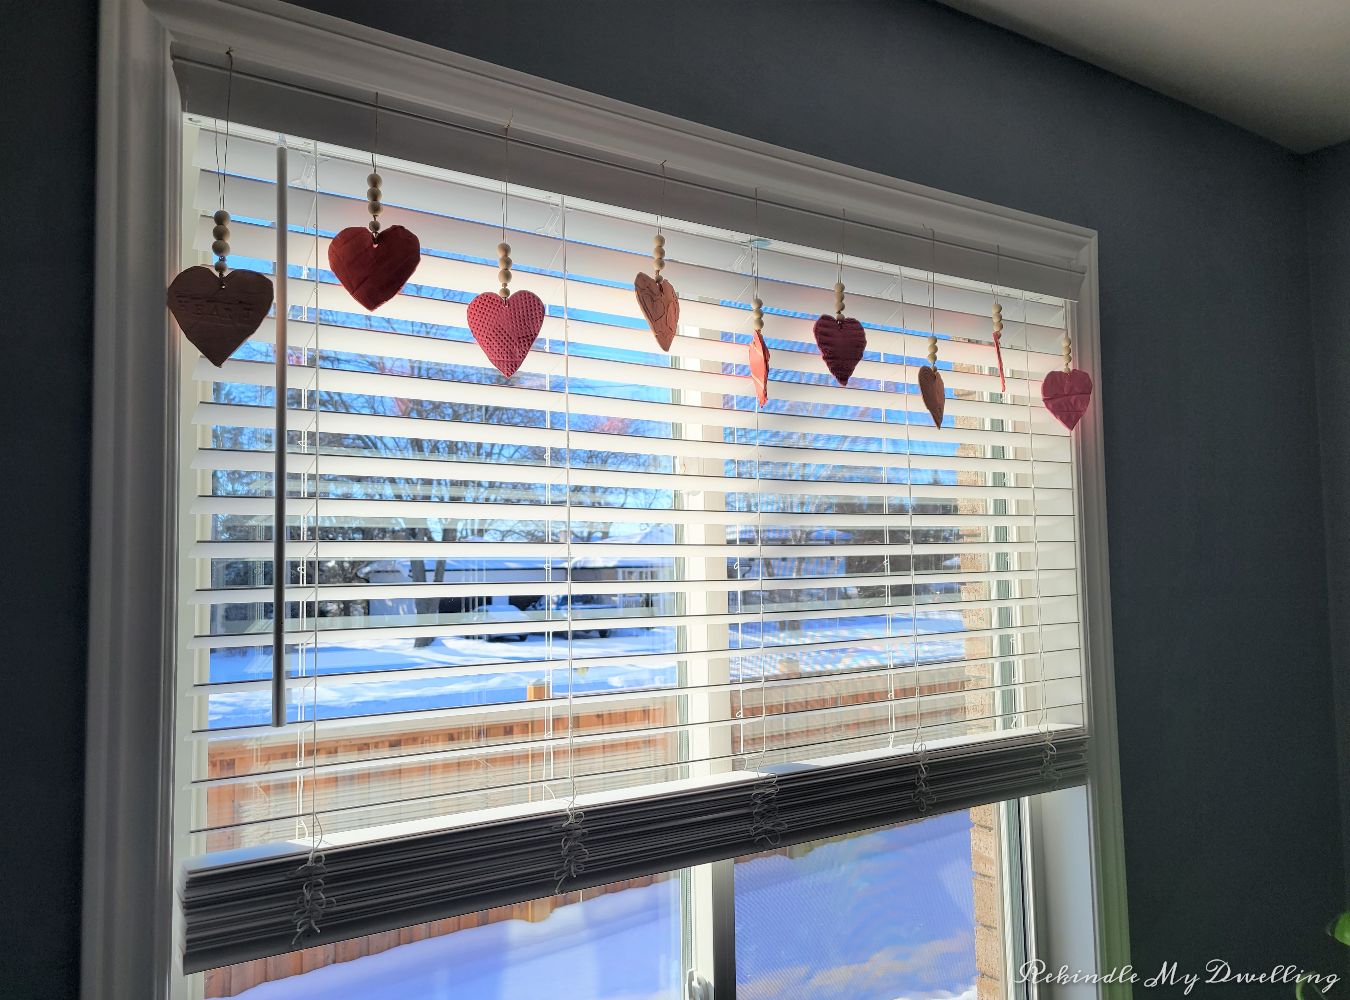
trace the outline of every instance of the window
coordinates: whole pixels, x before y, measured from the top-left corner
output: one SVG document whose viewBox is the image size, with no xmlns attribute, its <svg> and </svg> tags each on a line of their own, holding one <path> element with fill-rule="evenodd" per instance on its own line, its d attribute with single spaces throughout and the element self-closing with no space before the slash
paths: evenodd
<svg viewBox="0 0 1350 1000">
<path fill-rule="evenodd" d="M 603 922 L 634 904 L 664 948 L 632 995 L 681 995 L 689 975 L 711 975 L 708 936 L 726 946 L 727 894 L 703 862 L 740 853 L 731 887 L 738 996 L 764 996 L 782 944 L 811 925 L 813 873 L 852 858 L 849 878 L 866 879 L 880 855 L 887 880 L 942 853 L 944 883 L 907 889 L 935 920 L 899 929 L 903 938 L 961 925 L 961 942 L 934 935 L 932 962 L 877 989 L 963 991 L 978 975 L 976 951 L 1002 968 L 1020 934 L 1020 902 L 1000 874 L 1007 824 L 995 801 L 1082 780 L 1083 648 L 1074 446 L 1035 396 L 1041 376 L 1056 367 L 1073 304 L 1063 298 L 847 254 L 848 224 L 837 248 L 814 248 L 526 187 L 382 155 L 387 224 L 405 224 L 422 238 L 423 263 L 402 295 L 373 315 L 354 303 L 326 269 L 327 242 L 341 227 L 364 224 L 369 151 L 232 126 L 225 202 L 232 214 L 232 266 L 285 274 L 287 340 L 284 718 L 272 718 L 276 331 L 270 321 L 219 370 L 187 350 L 183 363 L 179 684 L 185 728 L 178 753 L 177 856 L 188 863 L 183 906 L 191 986 L 206 996 L 229 996 L 312 967 L 368 958 L 397 927 L 423 927 L 449 962 L 474 925 L 531 915 L 520 945 L 558 933 L 578 948 L 605 947 Z M 543 330 L 521 372 L 502 380 L 464 328 L 466 302 L 495 284 L 495 248 L 506 230 L 517 288 L 535 290 L 549 307 Z M 350 875 L 379 863 L 456 872 L 411 903 L 408 890 L 332 880 L 336 940 L 286 959 L 299 861 L 314 846 Z M 204 260 L 216 198 L 217 122 L 192 115 L 184 123 L 185 263 Z M 681 334 L 664 354 L 640 320 L 631 286 L 660 224 L 681 303 Z M 869 352 L 846 388 L 827 374 L 810 332 L 842 275 L 849 313 L 867 326 Z M 588 880 L 616 874 L 580 904 L 546 889 L 560 863 L 556 822 L 564 805 L 581 806 L 591 836 Z M 745 358 L 756 279 L 772 358 L 770 402 L 758 409 Z M 948 394 L 944 424 L 934 428 L 914 385 L 933 330 Z M 794 988 L 804 997 L 816 971 L 842 968 L 864 937 L 842 933 Z M 289 231 L 277 265 L 277 144 L 283 146 Z M 1003 305 L 1006 390 L 996 372 L 989 317 L 994 302 Z M 981 950 L 973 884 L 1000 901 Z M 946 813 L 886 832 L 855 833 L 930 810 Z M 499 851 L 507 823 L 531 854 Z M 436 853 L 395 847 L 438 836 Z M 470 865 L 461 845 L 486 828 Z"/>
</svg>

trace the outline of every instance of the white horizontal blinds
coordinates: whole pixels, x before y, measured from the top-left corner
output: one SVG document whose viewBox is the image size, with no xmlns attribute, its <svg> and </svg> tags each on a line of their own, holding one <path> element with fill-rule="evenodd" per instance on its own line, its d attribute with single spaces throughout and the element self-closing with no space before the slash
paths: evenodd
<svg viewBox="0 0 1350 1000">
<path fill-rule="evenodd" d="M 306 725 L 269 730 L 271 382 L 268 329 L 222 370 L 198 362 L 196 535 L 184 552 L 209 583 L 195 591 L 196 736 L 203 748 L 193 786 L 195 846 L 204 852 L 297 838 L 313 803 L 330 835 L 558 797 L 624 788 L 637 789 L 774 762 L 814 761 L 914 740 L 990 738 L 1009 730 L 1082 723 L 1072 446 L 1038 401 L 1039 378 L 1058 364 L 1063 301 L 1005 296 L 1007 394 L 1000 393 L 990 339 L 990 287 L 940 277 L 931 308 L 950 394 L 945 427 L 934 429 L 913 385 L 930 327 L 928 274 L 846 259 L 847 311 L 868 326 L 869 352 L 846 389 L 829 377 L 811 339 L 814 316 L 833 309 L 834 253 L 772 244 L 758 255 L 772 370 L 771 401 L 757 416 L 745 358 L 750 329 L 750 236 L 666 221 L 667 275 L 681 294 L 681 333 L 666 356 L 642 322 L 630 283 L 647 267 L 655 218 L 567 200 L 567 286 L 564 290 L 561 197 L 511 189 L 512 288 L 533 290 L 549 307 L 542 334 L 518 375 L 504 382 L 466 331 L 466 303 L 496 285 L 500 184 L 382 159 L 386 224 L 404 224 L 422 238 L 424 259 L 410 286 L 372 317 L 314 263 L 338 228 L 363 224 L 367 155 L 322 148 L 319 193 L 293 179 L 290 202 L 291 385 L 313 386 L 314 341 L 322 345 L 319 391 L 292 389 L 289 422 L 288 626 L 296 665 L 314 628 L 318 676 L 289 678 L 290 720 L 316 699 L 320 721 L 312 776 Z M 272 147 L 243 130 L 233 140 L 228 191 L 236 253 L 269 261 Z M 197 166 L 215 168 L 199 144 Z"/>
</svg>

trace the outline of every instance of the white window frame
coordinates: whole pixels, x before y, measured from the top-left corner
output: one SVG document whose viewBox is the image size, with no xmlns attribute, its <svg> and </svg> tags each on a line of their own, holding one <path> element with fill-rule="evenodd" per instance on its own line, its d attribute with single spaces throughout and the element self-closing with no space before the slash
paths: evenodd
<svg viewBox="0 0 1350 1000">
<path fill-rule="evenodd" d="M 490 121 L 528 122 L 602 155 L 678 163 L 686 170 L 742 188 L 760 186 L 810 204 L 828 189 L 835 209 L 931 227 L 939 239 L 1027 259 L 1065 262 L 1084 276 L 1072 316 L 1077 362 L 1099 386 L 1082 430 L 1075 434 L 1087 714 L 1091 738 L 1086 827 L 1074 841 L 1091 861 L 1070 871 L 1055 863 L 1065 823 L 1052 806 L 1034 805 L 1024 819 L 1032 902 L 1026 917 L 1038 955 L 1053 965 L 1106 970 L 1127 964 L 1129 952 L 1111 637 L 1101 405 L 1096 232 L 983 203 L 712 129 L 271 0 L 101 0 L 98 133 L 94 383 L 82 995 L 89 1000 L 167 1000 L 176 941 L 173 842 L 177 594 L 178 384 L 180 338 L 169 331 L 163 291 L 179 260 L 181 114 L 168 56 L 171 39 L 224 49 L 287 74 L 381 92 L 438 111 Z M 1092 919 L 1095 936 L 1064 925 L 1066 899 Z M 1108 988 L 1111 996 L 1129 996 L 1128 984 Z"/>
</svg>

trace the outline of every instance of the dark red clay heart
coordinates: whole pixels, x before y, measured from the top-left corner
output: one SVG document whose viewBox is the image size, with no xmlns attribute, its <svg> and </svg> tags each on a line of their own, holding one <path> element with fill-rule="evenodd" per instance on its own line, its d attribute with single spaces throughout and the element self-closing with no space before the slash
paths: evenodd
<svg viewBox="0 0 1350 1000">
<path fill-rule="evenodd" d="M 926 408 L 932 417 L 936 426 L 941 427 L 945 409 L 945 385 L 939 372 L 934 366 L 920 367 L 918 374 L 918 383 L 922 399 Z"/>
<path fill-rule="evenodd" d="M 1090 374 L 1078 369 L 1067 371 L 1053 371 L 1047 374 L 1041 385 L 1041 395 L 1047 410 L 1071 431 L 1076 427 L 1090 404 L 1093 385 Z"/>
<path fill-rule="evenodd" d="M 486 292 L 479 295 L 469 304 L 467 312 L 468 324 L 473 336 L 493 365 L 508 379 L 519 369 L 541 330 L 546 308 L 537 295 L 528 291 L 517 291 L 504 300 L 498 292 Z"/>
<path fill-rule="evenodd" d="M 671 283 L 663 278 L 652 278 L 641 272 L 635 278 L 634 287 L 640 308 L 663 351 L 669 351 L 677 332 L 679 313 L 679 299 Z"/>
<path fill-rule="evenodd" d="M 328 254 L 330 268 L 346 290 L 366 309 L 373 311 L 396 295 L 408 281 L 420 263 L 420 243 L 417 236 L 402 226 L 394 225 L 382 231 L 375 239 L 365 227 L 349 227 L 340 231 L 330 244 Z"/>
<path fill-rule="evenodd" d="M 263 274 L 247 270 L 234 270 L 221 278 L 209 267 L 199 265 L 185 269 L 174 278 L 167 290 L 168 307 L 187 339 L 215 366 L 220 367 L 260 326 L 272 305 L 274 294 L 273 282 Z"/>
<path fill-rule="evenodd" d="M 839 319 L 829 315 L 821 315 L 814 325 L 813 332 L 827 368 L 841 386 L 845 386 L 863 355 L 866 347 L 866 334 L 859 321 L 846 317 Z"/>
<path fill-rule="evenodd" d="M 770 353 L 761 334 L 755 330 L 748 350 L 750 377 L 755 387 L 759 403 L 762 407 L 768 401 L 769 365 Z"/>
</svg>

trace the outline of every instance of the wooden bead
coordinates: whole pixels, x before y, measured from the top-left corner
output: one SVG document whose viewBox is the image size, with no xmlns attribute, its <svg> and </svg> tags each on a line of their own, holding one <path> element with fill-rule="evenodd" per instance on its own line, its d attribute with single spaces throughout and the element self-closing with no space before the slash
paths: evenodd
<svg viewBox="0 0 1350 1000">
<path fill-rule="evenodd" d="M 219 210 L 213 214 L 213 222 L 217 225 L 226 225 L 230 222 L 230 217 L 229 213 L 223 210 Z"/>
<path fill-rule="evenodd" d="M 368 201 L 377 201 L 381 200 L 382 194 L 379 187 L 370 187 L 367 193 Z"/>
<path fill-rule="evenodd" d="M 760 298 L 756 297 L 752 301 L 753 308 L 757 311 L 762 310 L 763 306 L 763 302 Z"/>
<path fill-rule="evenodd" d="M 381 214 L 382 210 L 382 204 L 377 201 L 372 201 L 368 203 L 368 210 L 371 215 L 374 216 Z"/>
<path fill-rule="evenodd" d="M 511 270 L 508 268 L 503 268 L 498 272 L 499 281 L 503 284 L 509 283 L 511 276 Z"/>
<path fill-rule="evenodd" d="M 655 247 L 663 247 L 665 243 L 665 238 L 663 234 L 657 233 L 654 237 L 653 242 Z"/>
<path fill-rule="evenodd" d="M 504 256 L 499 257 L 499 267 L 507 269 L 511 267 L 513 262 L 510 256 L 502 255 Z"/>
<path fill-rule="evenodd" d="M 229 250 L 229 243 L 222 240 L 215 240 L 211 246 L 211 252 L 218 257 L 222 257 L 228 254 Z"/>
<path fill-rule="evenodd" d="M 506 255 L 510 253 L 511 248 L 510 243 L 502 242 L 498 244 L 497 248 L 499 255 Z"/>
<path fill-rule="evenodd" d="M 228 240 L 230 235 L 230 228 L 226 225 L 215 225 L 212 231 L 213 240 Z"/>
<path fill-rule="evenodd" d="M 382 183 L 382 178 L 380 174 L 376 172 L 373 172 L 368 175 L 367 180 L 368 186 L 372 188 L 379 188 Z"/>
<path fill-rule="evenodd" d="M 376 234 L 380 233 L 381 225 L 378 220 L 372 219 L 372 220 L 367 227 L 372 234 Z"/>
<path fill-rule="evenodd" d="M 833 286 L 836 296 L 842 295 L 845 290 L 845 286 L 842 281 L 837 281 Z"/>
<path fill-rule="evenodd" d="M 215 270 L 219 276 L 223 277 L 228 268 L 226 258 L 222 257 L 215 262 L 214 267 Z"/>
</svg>

